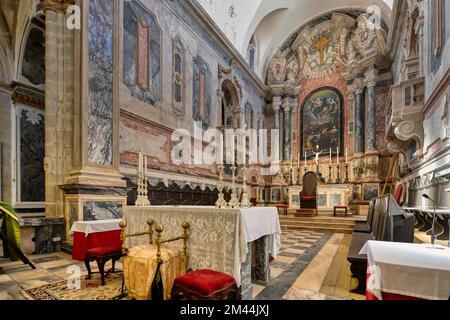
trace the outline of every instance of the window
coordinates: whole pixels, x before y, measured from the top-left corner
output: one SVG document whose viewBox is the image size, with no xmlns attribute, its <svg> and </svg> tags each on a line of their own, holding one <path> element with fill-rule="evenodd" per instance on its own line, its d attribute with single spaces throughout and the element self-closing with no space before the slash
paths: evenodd
<svg viewBox="0 0 450 320">
<path fill-rule="evenodd" d="M 16 173 L 16 202 L 20 204 L 35 203 L 45 203 L 45 178 L 44 167 L 45 145 L 45 118 L 42 110 L 26 106 L 19 106 L 16 110 L 16 159 L 15 163 Z"/>
</svg>

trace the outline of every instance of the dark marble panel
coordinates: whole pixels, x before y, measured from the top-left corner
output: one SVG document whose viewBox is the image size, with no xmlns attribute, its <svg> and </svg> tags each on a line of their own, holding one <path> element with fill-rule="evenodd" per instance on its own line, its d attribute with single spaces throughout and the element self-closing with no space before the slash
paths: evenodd
<svg viewBox="0 0 450 320">
<path fill-rule="evenodd" d="M 35 85 L 40 85 L 45 84 L 45 41 L 44 34 L 42 30 L 33 27 L 30 31 L 27 41 L 24 53 L 22 64 L 22 75 L 30 82 Z"/>
<path fill-rule="evenodd" d="M 193 119 L 196 121 L 201 121 L 204 129 L 208 129 L 211 124 L 211 120 L 212 96 L 213 91 L 212 88 L 212 74 L 208 65 L 201 57 L 196 57 L 193 61 Z M 200 87 L 201 83 L 201 76 L 202 72 L 204 75 L 204 97 L 200 96 L 202 91 Z M 200 107 L 200 102 L 203 97 L 204 101 L 204 115 Z"/>
<path fill-rule="evenodd" d="M 69 228 L 71 228 L 74 222 L 78 221 L 78 206 L 77 202 L 70 202 L 69 205 Z"/>
<path fill-rule="evenodd" d="M 253 247 L 255 251 L 255 264 L 253 272 L 253 281 L 258 284 L 262 285 L 266 285 L 270 280 L 269 255 L 269 237 L 265 236 L 257 240 L 253 243 Z"/>
<path fill-rule="evenodd" d="M 45 176 L 43 163 L 45 152 L 45 128 L 44 113 L 30 109 L 23 109 L 20 114 L 20 178 L 21 202 L 41 202 L 45 201 Z"/>
<path fill-rule="evenodd" d="M 112 165 L 113 159 L 113 101 L 113 22 L 113 1 L 91 0 L 89 3 L 89 33 L 88 37 L 89 77 L 89 95 L 88 100 L 89 104 L 88 137 L 88 159 L 89 163 L 99 165 Z"/>
<path fill-rule="evenodd" d="M 153 104 L 161 100 L 161 30 L 158 25 L 156 18 L 144 7 L 138 1 L 132 0 L 128 0 L 124 2 L 123 28 L 123 83 L 130 89 L 132 96 L 146 103 Z M 138 85 L 137 79 L 138 67 L 138 50 L 139 46 L 138 41 L 138 23 L 148 29 L 148 42 L 141 47 L 149 49 L 148 60 L 149 58 L 148 68 L 148 87 L 146 88 Z"/>
<path fill-rule="evenodd" d="M 85 202 L 83 206 L 83 220 L 86 221 L 103 220 L 114 219 L 118 219 L 122 218 L 122 202 L 104 201 L 92 201 L 90 202 Z"/>
<path fill-rule="evenodd" d="M 241 266 L 241 289 L 242 299 L 245 300 L 252 300 L 252 291 L 253 293 L 252 286 L 252 261 L 251 256 L 252 258 L 251 244 L 248 244 L 248 253 L 245 261 Z"/>
<path fill-rule="evenodd" d="M 58 223 L 47 224 L 41 227 L 36 227 L 36 242 L 35 246 L 36 250 L 35 254 L 43 254 L 52 253 L 56 251 L 56 247 L 53 241 L 54 238 L 60 238 L 63 243 L 66 238 L 66 233 L 65 222 L 62 222 L 57 224 Z"/>
</svg>

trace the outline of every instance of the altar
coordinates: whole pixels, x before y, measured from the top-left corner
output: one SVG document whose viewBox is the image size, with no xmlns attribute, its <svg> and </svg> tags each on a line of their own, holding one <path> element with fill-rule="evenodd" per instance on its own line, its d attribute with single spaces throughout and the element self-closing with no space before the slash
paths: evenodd
<svg viewBox="0 0 450 320">
<path fill-rule="evenodd" d="M 317 185 L 317 203 L 320 215 L 320 211 L 333 211 L 334 206 L 344 206 L 348 207 L 351 196 L 351 186 L 347 184 L 332 184 L 328 185 Z M 289 209 L 295 210 L 300 209 L 300 200 L 299 195 L 302 190 L 302 186 L 290 186 L 288 194 L 289 194 Z"/>
<path fill-rule="evenodd" d="M 276 208 L 270 208 L 218 209 L 214 207 L 182 206 L 167 206 L 133 207 L 124 207 L 124 218 L 128 226 L 127 232 L 134 233 L 145 231 L 148 219 L 154 219 L 156 223 L 164 226 L 163 238 L 179 235 L 179 225 L 186 220 L 190 225 L 188 246 L 188 267 L 194 270 L 201 269 L 210 269 L 226 273 L 233 276 L 239 286 L 241 286 L 243 299 L 252 300 L 252 281 L 267 284 L 270 279 L 269 254 L 276 258 L 281 246 L 281 229 Z M 142 238 L 127 238 L 127 248 L 145 244 L 147 240 Z M 177 243 L 171 243 L 166 246 L 180 249 L 183 244 Z M 252 266 L 252 245 L 257 257 Z M 252 280 L 252 273 L 256 276 Z"/>
</svg>

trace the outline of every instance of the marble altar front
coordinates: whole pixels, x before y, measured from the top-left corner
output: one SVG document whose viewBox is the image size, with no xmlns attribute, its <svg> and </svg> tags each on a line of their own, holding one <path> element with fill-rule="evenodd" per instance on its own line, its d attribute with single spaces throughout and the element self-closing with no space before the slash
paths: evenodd
<svg viewBox="0 0 450 320">
<path fill-rule="evenodd" d="M 319 213 L 320 215 L 320 211 L 332 211 L 335 206 L 348 206 L 351 194 L 351 186 L 346 184 L 333 184 L 331 185 L 319 185 L 317 188 L 318 205 Z M 300 209 L 300 202 L 299 195 L 302 190 L 302 186 L 290 186 L 288 194 L 289 194 L 289 209 L 295 210 Z"/>
</svg>

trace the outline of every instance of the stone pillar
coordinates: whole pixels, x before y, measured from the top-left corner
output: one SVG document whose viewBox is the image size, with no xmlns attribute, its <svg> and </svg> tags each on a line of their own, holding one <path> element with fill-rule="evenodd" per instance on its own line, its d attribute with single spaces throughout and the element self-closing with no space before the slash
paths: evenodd
<svg viewBox="0 0 450 320">
<path fill-rule="evenodd" d="M 375 92 L 377 72 L 374 68 L 372 68 L 366 72 L 367 87 L 368 103 L 367 107 L 366 124 L 366 128 L 365 151 L 367 152 L 376 151 L 376 99 Z"/>
<path fill-rule="evenodd" d="M 72 1 L 62 0 L 41 0 L 45 17 L 45 63 L 46 67 L 45 114 L 45 156 L 44 160 L 45 178 L 45 211 L 48 218 L 64 217 L 64 194 L 59 186 L 64 183 L 65 175 L 72 169 L 73 135 L 74 72 L 73 47 L 74 32 L 66 28 L 66 20 L 65 11 Z"/>
<path fill-rule="evenodd" d="M 255 260 L 255 264 L 252 268 L 252 279 L 254 283 L 265 286 L 269 283 L 271 278 L 270 274 L 269 257 L 270 246 L 269 245 L 270 241 L 268 236 L 265 236 L 252 243 L 252 245 L 254 248 Z"/>
<path fill-rule="evenodd" d="M 290 101 L 286 101 L 283 106 L 284 112 L 284 135 L 283 160 L 286 161 L 290 161 L 291 157 L 291 138 L 292 116 L 292 107 Z"/>
<path fill-rule="evenodd" d="M 360 86 L 355 87 L 355 136 L 354 134 L 355 142 L 355 153 L 364 153 L 364 140 L 365 142 L 364 135 L 364 88 L 361 84 Z"/>
<path fill-rule="evenodd" d="M 281 105 L 281 97 L 277 96 L 273 98 L 273 106 L 275 122 L 275 129 L 277 130 L 281 130 L 281 119 L 280 115 Z M 279 159 L 282 160 L 282 145 L 283 147 L 282 140 L 282 136 L 280 132 L 279 137 Z"/>
<path fill-rule="evenodd" d="M 75 101 L 73 110 L 74 116 L 74 128 L 72 139 L 75 143 L 73 153 L 74 168 L 67 174 L 61 187 L 65 191 L 64 200 L 64 209 L 68 230 L 74 221 L 83 220 L 95 220 L 98 207 L 103 211 L 102 219 L 120 218 L 122 214 L 122 209 L 126 204 L 126 197 L 128 190 L 120 173 L 119 126 L 120 107 L 119 102 L 119 67 L 120 47 L 119 4 L 117 0 L 105 2 L 101 0 L 77 0 L 81 8 L 82 20 L 82 29 L 75 32 L 74 48 L 75 56 L 73 65 L 77 66 L 75 70 Z M 98 16 L 108 16 L 112 18 L 106 21 L 89 18 Z M 97 47 L 98 43 L 107 43 L 112 45 Z M 90 28 L 94 24 L 98 24 L 98 28 Z M 92 85 L 101 83 L 101 86 Z M 102 1 L 102 6 L 97 5 Z"/>
</svg>

